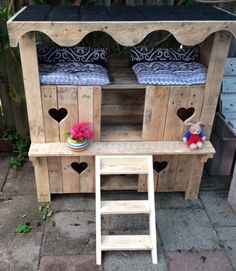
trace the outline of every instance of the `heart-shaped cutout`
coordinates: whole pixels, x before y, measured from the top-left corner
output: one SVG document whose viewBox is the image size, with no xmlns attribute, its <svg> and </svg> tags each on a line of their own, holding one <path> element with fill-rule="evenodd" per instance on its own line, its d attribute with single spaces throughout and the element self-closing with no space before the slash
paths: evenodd
<svg viewBox="0 0 236 271">
<path fill-rule="evenodd" d="M 51 117 L 59 123 L 60 122 L 66 117 L 68 113 L 67 109 L 63 108 L 58 109 L 52 108 L 48 111 L 48 112 Z"/>
<path fill-rule="evenodd" d="M 182 107 L 177 110 L 177 115 L 183 122 L 188 119 L 192 116 L 193 116 L 194 112 L 195 112 L 195 108 L 192 107 L 188 108 L 187 108 Z"/>
<path fill-rule="evenodd" d="M 81 174 L 88 166 L 89 165 L 85 162 L 77 163 L 79 162 L 75 162 L 71 163 L 71 167 L 78 173 Z"/>
<path fill-rule="evenodd" d="M 155 161 L 153 163 L 153 167 L 156 172 L 159 173 L 167 167 L 168 163 L 167 161 L 161 161 L 163 162 Z"/>
</svg>

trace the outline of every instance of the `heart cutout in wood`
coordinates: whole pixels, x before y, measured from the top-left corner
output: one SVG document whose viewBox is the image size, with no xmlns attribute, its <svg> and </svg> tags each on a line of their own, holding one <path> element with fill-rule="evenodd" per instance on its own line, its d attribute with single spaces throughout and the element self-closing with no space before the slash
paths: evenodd
<svg viewBox="0 0 236 271">
<path fill-rule="evenodd" d="M 188 119 L 192 116 L 193 116 L 194 112 L 195 112 L 195 108 L 192 107 L 188 108 L 187 108 L 182 107 L 177 110 L 177 115 L 183 122 Z"/>
<path fill-rule="evenodd" d="M 79 162 L 75 162 L 71 163 L 71 167 L 78 173 L 81 174 L 88 166 L 89 165 L 85 162 L 77 163 Z"/>
<path fill-rule="evenodd" d="M 161 161 L 163 162 L 155 161 L 153 163 L 153 167 L 156 172 L 159 173 L 167 167 L 168 163 L 167 161 Z"/>
<path fill-rule="evenodd" d="M 48 112 L 51 117 L 59 123 L 60 122 L 66 117 L 68 113 L 67 109 L 63 108 L 58 109 L 52 108 L 48 110 Z"/>
</svg>

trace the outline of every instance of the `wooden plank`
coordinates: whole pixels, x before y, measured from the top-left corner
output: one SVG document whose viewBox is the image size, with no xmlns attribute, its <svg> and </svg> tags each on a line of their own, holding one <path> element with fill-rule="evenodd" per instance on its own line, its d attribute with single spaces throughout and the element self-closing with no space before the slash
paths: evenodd
<svg viewBox="0 0 236 271">
<path fill-rule="evenodd" d="M 63 108 L 65 108 L 68 112 L 67 116 L 59 123 L 60 139 L 61 142 L 66 142 L 67 139 L 64 134 L 70 130 L 71 126 L 77 123 L 78 121 L 78 116 L 77 91 L 78 93 L 77 87 L 73 86 L 57 86 L 58 98 L 58 109 Z"/>
<path fill-rule="evenodd" d="M 198 155 L 200 154 L 212 157 L 215 151 L 212 145 L 209 141 L 205 141 L 203 149 L 190 150 L 183 142 L 177 141 L 153 141 L 131 142 L 90 142 L 88 148 L 84 150 L 79 153 L 80 156 L 112 155 L 122 155 L 127 154 L 134 155 L 136 154 L 145 155 L 181 155 L 179 154 L 188 155 L 193 154 Z M 31 144 L 29 152 L 29 157 L 33 157 L 68 156 L 78 157 L 78 153 L 79 152 L 74 152 L 65 146 L 65 143 L 46 143 L 42 144 L 38 143 Z"/>
<path fill-rule="evenodd" d="M 111 214 L 115 215 L 120 214 L 149 214 L 150 212 L 150 208 L 149 201 L 147 200 L 113 200 L 111 201 L 101 201 L 101 214 Z"/>
<path fill-rule="evenodd" d="M 177 113 L 178 109 L 183 108 L 188 109 L 187 107 L 189 96 L 190 90 L 190 86 L 172 86 L 168 89 L 170 89 L 168 105 L 166 116 L 165 130 L 164 133 L 164 140 L 182 140 L 183 128 L 184 127 L 183 122 L 177 115 Z"/>
<path fill-rule="evenodd" d="M 234 94 L 227 94 L 221 93 L 220 95 L 221 111 L 223 114 L 226 113 L 233 113 L 233 111 L 236 115 L 236 93 Z"/>
<path fill-rule="evenodd" d="M 228 57 L 226 60 L 224 71 L 224 75 L 236 75 L 236 58 L 234 57 Z"/>
<path fill-rule="evenodd" d="M 125 90 L 113 88 L 115 89 L 104 89 L 104 87 L 103 86 L 102 97 L 102 105 L 128 105 L 139 104 L 143 105 L 144 104 L 145 94 L 145 86 L 143 86 L 143 89 L 123 89 Z M 127 63 L 127 66 L 122 66 L 124 73 L 129 68 Z"/>
<path fill-rule="evenodd" d="M 177 169 L 176 171 L 176 175 L 174 183 L 174 190 L 177 191 L 186 191 L 187 187 L 187 184 L 190 177 L 189 174 L 191 167 L 195 165 L 192 165 L 192 158 L 191 160 L 189 156 L 180 155 L 179 157 Z"/>
<path fill-rule="evenodd" d="M 93 87 L 87 86 L 79 86 L 78 89 L 78 102 L 79 122 L 88 122 L 92 124 L 93 124 Z"/>
<path fill-rule="evenodd" d="M 192 116 L 191 121 L 196 122 L 200 120 L 202 109 L 204 97 L 205 86 L 203 85 L 194 85 L 190 87 L 190 91 L 188 100 L 187 104 L 187 108 L 189 108 L 193 107 L 195 110 L 193 117 Z M 184 134 L 184 133 L 190 128 L 185 126 L 184 126 L 183 131 L 182 138 Z"/>
<path fill-rule="evenodd" d="M 192 159 L 192 165 L 195 165 L 190 168 L 190 175 L 189 175 L 187 188 L 185 194 L 185 199 L 195 199 L 199 196 L 198 195 L 202 175 L 204 164 L 207 160 L 207 157 L 205 157 L 201 155 L 197 156 L 193 156 L 189 159 Z"/>
<path fill-rule="evenodd" d="M 24 82 L 26 100 L 30 132 L 31 142 L 36 143 L 41 143 L 45 142 L 45 135 L 44 128 L 42 107 L 40 90 L 39 73 L 38 66 L 36 45 L 35 38 L 35 34 L 31 32 L 32 33 L 27 33 L 22 36 L 19 41 L 19 46 L 21 58 L 21 62 Z"/>
<path fill-rule="evenodd" d="M 151 155 L 147 158 L 148 162 L 148 175 L 147 179 L 148 191 L 148 199 L 150 208 L 149 221 L 149 229 L 152 246 L 151 255 L 153 264 L 157 264 L 157 248 L 156 229 L 156 223 L 155 208 L 154 189 L 153 163 L 153 159 Z M 145 159 L 144 157 L 144 161 L 145 163 Z"/>
<path fill-rule="evenodd" d="M 231 39 L 231 35 L 227 32 L 221 31 L 214 34 L 214 38 L 209 62 L 207 77 L 205 89 L 205 94 L 202 112 L 201 117 L 201 121 L 203 121 L 206 126 L 204 130 L 208 138 L 209 138 L 212 128 L 213 123 L 220 90 L 221 85 L 221 81 L 223 77 L 224 70 L 224 66 L 228 51 Z"/>
<path fill-rule="evenodd" d="M 146 157 L 131 156 L 103 156 L 105 157 L 100 157 L 101 161 L 100 164 L 101 162 L 100 174 L 106 175 L 115 174 L 147 174 L 148 172 L 148 165 L 146 161 Z"/>
<path fill-rule="evenodd" d="M 36 185 L 37 193 L 37 197 L 39 202 L 49 202 L 51 201 L 50 186 L 49 182 L 48 169 L 47 158 L 45 157 L 40 157 L 42 158 L 32 159 L 32 161 L 34 166 Z"/>
<path fill-rule="evenodd" d="M 95 199 L 96 205 L 95 204 L 96 212 L 96 262 L 99 266 L 101 263 L 101 254 L 102 250 L 101 245 L 101 233 L 102 235 L 101 227 L 101 210 L 100 212 L 101 204 L 101 185 L 100 166 L 100 157 L 96 156 L 95 159 L 95 191 L 96 191 L 95 195 Z"/>
<path fill-rule="evenodd" d="M 233 174 L 230 188 L 228 198 L 228 202 L 235 213 L 236 213 L 236 165 L 235 163 Z"/>
<path fill-rule="evenodd" d="M 204 65 L 204 66 L 208 68 L 210 60 L 211 51 L 214 37 L 214 34 L 211 35 L 204 40 L 201 44 L 200 49 L 200 63 Z"/>
<path fill-rule="evenodd" d="M 49 111 L 51 109 L 58 109 L 57 98 L 57 93 L 56 86 L 42 86 L 41 88 L 42 106 L 43 112 L 43 116 L 45 135 L 45 141 L 48 142 L 58 142 L 60 141 L 59 128 L 58 122 L 50 116 Z"/>
<path fill-rule="evenodd" d="M 99 21 L 88 22 L 84 21 L 70 22 L 58 22 L 54 21 L 42 22 L 32 22 L 9 21 L 7 24 L 9 36 L 10 44 L 12 47 L 16 47 L 19 40 L 26 32 L 37 31 L 44 33 L 56 43 L 62 46 L 73 46 L 77 44 L 88 34 L 95 31 L 104 31 L 106 28 L 106 33 L 112 37 L 115 41 L 124 46 L 132 46 L 140 43 L 150 32 L 161 30 L 166 30 L 174 35 L 180 44 L 191 46 L 194 45 L 199 44 L 213 33 L 226 29 L 234 35 L 236 35 L 236 30 L 235 21 L 155 21 L 145 21 L 147 22 L 139 21 L 113 21 L 105 22 Z"/>
<path fill-rule="evenodd" d="M 115 235 L 105 236 L 103 235 L 101 239 L 101 247 L 102 251 L 113 250 L 151 250 L 152 246 L 151 239 L 149 235 Z"/>
<path fill-rule="evenodd" d="M 155 191 L 160 192 L 175 191 L 175 183 L 177 171 L 178 166 L 179 156 L 171 156 L 161 155 L 159 158 L 158 162 L 162 162 L 166 161 L 168 163 L 166 167 L 158 173 L 158 179 L 157 190 Z"/>
<path fill-rule="evenodd" d="M 222 86 L 222 92 L 225 93 L 234 93 L 235 96 L 236 94 L 236 74 L 235 76 L 229 75 L 230 76 L 225 76 L 223 77 Z"/>
<path fill-rule="evenodd" d="M 102 105 L 102 116 L 109 116 L 116 117 L 125 116 L 131 118 L 134 116 L 142 116 L 143 114 L 144 106 L 140 104 L 127 105 L 127 104 L 122 105 L 118 104 L 120 105 Z"/>
<path fill-rule="evenodd" d="M 136 175 L 103 175 L 102 178 L 102 185 L 101 189 L 104 190 L 137 190 L 137 184 L 138 176 Z"/>
<path fill-rule="evenodd" d="M 80 174 L 74 170 L 71 166 L 71 165 L 73 162 L 80 163 L 80 161 L 79 157 L 63 157 L 61 158 L 62 168 L 63 186 L 63 193 L 76 193 L 80 192 Z"/>
<path fill-rule="evenodd" d="M 80 163 L 87 163 L 88 167 L 80 174 L 80 192 L 84 193 L 88 193 L 95 192 L 95 164 L 94 157 L 80 157 Z"/>
<path fill-rule="evenodd" d="M 61 158 L 59 157 L 50 157 L 47 159 L 48 163 L 48 173 L 49 177 L 50 189 L 51 193 L 63 193 L 62 168 Z"/>
<path fill-rule="evenodd" d="M 94 136 L 93 141 L 100 141 L 101 137 L 101 101 L 102 97 L 101 87 L 94 87 L 93 90 L 93 127 Z"/>
<path fill-rule="evenodd" d="M 142 140 L 163 140 L 164 134 L 164 130 L 166 118 L 168 101 L 169 95 L 169 87 L 161 87 L 148 86 L 146 87 L 145 102 L 145 106 L 144 110 L 143 123 Z"/>
<path fill-rule="evenodd" d="M 102 126 L 101 137 L 101 141 L 107 142 L 112 141 L 141 141 L 142 130 L 141 129 L 143 128 L 139 125 L 134 125 L 130 124 L 126 125 L 122 124 L 118 124 L 114 125 L 104 125 Z"/>
</svg>

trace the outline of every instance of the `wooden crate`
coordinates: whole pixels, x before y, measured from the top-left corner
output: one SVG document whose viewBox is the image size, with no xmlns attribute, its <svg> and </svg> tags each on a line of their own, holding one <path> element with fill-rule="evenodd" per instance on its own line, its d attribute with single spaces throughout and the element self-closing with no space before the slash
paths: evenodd
<svg viewBox="0 0 236 271">
<path fill-rule="evenodd" d="M 236 134 L 232 130 L 220 113 L 217 113 L 215 119 L 213 128 L 213 132 L 210 139 L 212 143 L 216 150 L 216 153 L 213 159 L 209 159 L 206 165 L 206 169 L 207 169 L 210 175 L 230 175 L 232 172 L 232 168 L 235 162 L 236 142 Z"/>
</svg>

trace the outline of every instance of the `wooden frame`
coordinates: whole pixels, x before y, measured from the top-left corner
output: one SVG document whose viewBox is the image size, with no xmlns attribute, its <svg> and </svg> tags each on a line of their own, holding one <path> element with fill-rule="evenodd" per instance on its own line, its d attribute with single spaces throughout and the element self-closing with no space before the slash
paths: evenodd
<svg viewBox="0 0 236 271">
<path fill-rule="evenodd" d="M 206 134 L 208 139 L 211 131 L 222 79 L 225 61 L 230 43 L 231 35 L 236 35 L 236 21 L 155 21 L 139 22 L 135 21 L 113 22 L 51 22 L 13 21 L 14 17 L 7 22 L 11 47 L 19 44 L 25 88 L 32 144 L 28 154 L 34 163 L 38 197 L 38 201 L 50 201 L 50 193 L 94 192 L 94 176 L 95 172 L 94 155 L 153 155 L 153 161 L 157 163 L 168 162 L 168 167 L 160 172 L 154 171 L 155 191 L 185 191 L 185 198 L 197 198 L 204 162 L 214 154 L 214 147 L 207 141 L 203 150 L 190 151 L 181 140 L 184 130 L 182 121 L 176 117 L 176 111 L 181 107 L 186 108 L 195 107 L 195 120 L 201 119 L 206 125 Z M 201 62 L 208 67 L 207 80 L 205 85 L 195 86 L 147 86 L 139 85 L 131 71 L 123 68 L 122 59 L 115 64 L 111 62 L 108 68 L 112 80 L 111 84 L 103 87 L 99 86 L 40 86 L 35 36 L 36 31 L 46 34 L 56 43 L 63 46 L 73 46 L 83 39 L 88 33 L 95 31 L 102 31 L 107 33 L 119 43 L 128 46 L 135 45 L 144 39 L 147 35 L 156 30 L 165 30 L 171 32 L 177 40 L 184 45 L 195 45 L 201 43 Z M 131 113 L 133 120 L 143 118 L 141 130 L 126 133 L 118 131 L 115 137 L 112 131 L 104 132 L 102 122 L 110 117 L 123 110 L 124 106 L 118 103 L 114 105 L 104 102 L 104 95 L 105 91 L 115 99 L 115 94 L 127 90 L 135 92 L 145 90 L 139 99 L 143 99 L 141 103 L 137 104 L 135 111 L 130 111 L 131 107 L 125 108 Z M 88 121 L 92 123 L 96 136 L 88 149 L 78 154 L 66 148 L 63 135 L 70 125 L 77 121 Z M 58 124 L 48 116 L 50 108 L 57 109 L 66 108 L 68 113 L 66 118 Z M 88 170 L 77 177 L 71 167 L 72 163 L 88 163 Z M 139 191 L 147 191 L 146 180 L 140 173 L 136 186 L 132 183 L 129 187 L 135 187 Z M 186 163 L 191 170 L 186 172 Z"/>
</svg>

